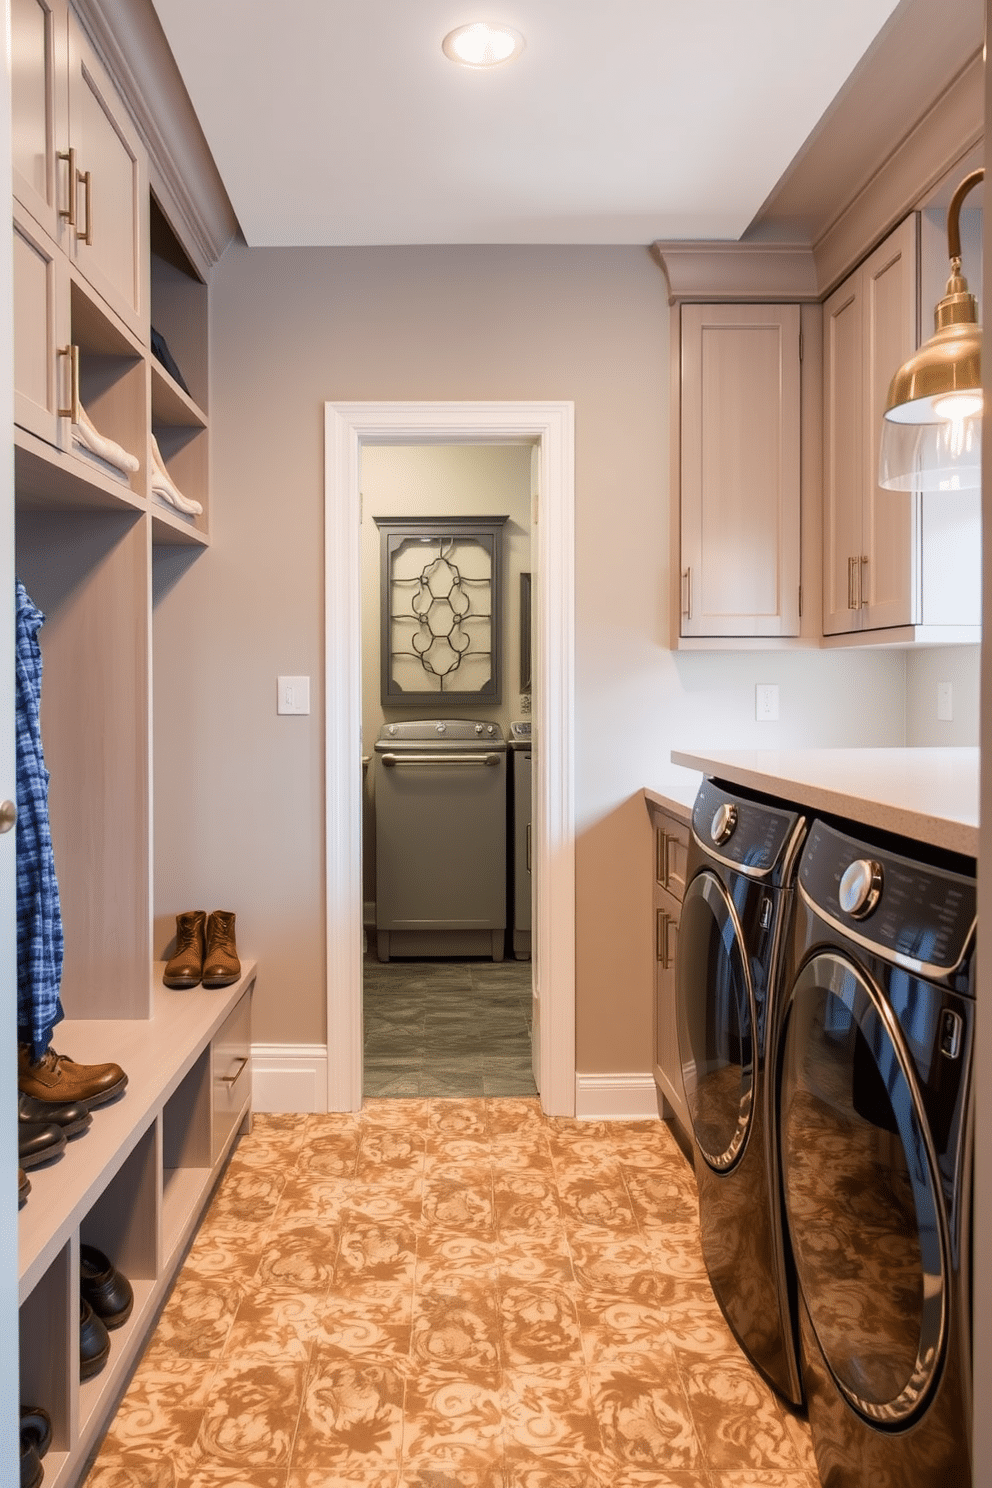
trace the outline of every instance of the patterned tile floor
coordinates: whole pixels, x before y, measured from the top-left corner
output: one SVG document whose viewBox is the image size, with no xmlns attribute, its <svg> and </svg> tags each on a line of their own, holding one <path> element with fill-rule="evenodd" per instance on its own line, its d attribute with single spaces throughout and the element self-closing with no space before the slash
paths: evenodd
<svg viewBox="0 0 992 1488">
<path fill-rule="evenodd" d="M 385 964 L 367 957 L 364 967 L 364 1095 L 391 1098 L 421 1096 L 468 1097 L 537 1095 L 531 1067 L 531 962 L 391 961 Z"/>
<path fill-rule="evenodd" d="M 710 1293 L 701 1262 L 693 1176 L 664 1123 L 583 1123 L 545 1118 L 536 1100 L 392 1100 L 369 1100 L 356 1115 L 261 1116 L 235 1152 L 145 1354 L 86 1481 L 87 1488 L 814 1488 L 817 1482 L 806 1426 L 783 1407 L 743 1358 Z"/>
</svg>

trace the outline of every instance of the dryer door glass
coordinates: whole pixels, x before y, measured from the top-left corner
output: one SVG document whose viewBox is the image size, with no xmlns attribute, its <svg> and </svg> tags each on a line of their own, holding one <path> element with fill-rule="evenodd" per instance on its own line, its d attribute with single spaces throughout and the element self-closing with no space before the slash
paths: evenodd
<svg viewBox="0 0 992 1488">
<path fill-rule="evenodd" d="M 726 1171 L 739 1160 L 751 1122 L 754 1076 L 754 1000 L 737 912 L 718 878 L 705 870 L 693 879 L 685 895 L 680 923 L 677 968 L 677 1011 L 679 1050 L 687 1104 L 697 1145 L 706 1162 L 717 1171 Z"/>
<path fill-rule="evenodd" d="M 783 1186 L 800 1288 L 825 1360 L 849 1403 L 873 1423 L 896 1426 L 919 1410 L 940 1365 L 946 1325 L 947 1243 L 933 1150 L 914 1075 L 892 1009 L 861 971 L 833 952 L 816 955 L 799 974 L 788 1005 L 780 1098 Z M 921 1004 L 934 989 L 915 983 Z"/>
</svg>

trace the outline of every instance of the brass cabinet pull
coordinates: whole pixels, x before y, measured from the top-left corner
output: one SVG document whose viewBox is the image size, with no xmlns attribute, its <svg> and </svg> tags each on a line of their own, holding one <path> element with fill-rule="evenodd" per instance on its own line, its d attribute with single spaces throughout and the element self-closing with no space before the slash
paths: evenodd
<svg viewBox="0 0 992 1488">
<path fill-rule="evenodd" d="M 67 151 L 57 151 L 57 159 L 68 163 L 68 208 L 58 208 L 58 216 L 66 220 L 72 228 L 76 226 L 77 198 L 76 188 L 77 184 L 76 151 L 72 147 Z"/>
<path fill-rule="evenodd" d="M 667 854 L 668 834 L 661 828 L 656 828 L 656 880 L 660 886 L 667 887 Z"/>
<path fill-rule="evenodd" d="M 234 1074 L 226 1075 L 220 1077 L 221 1082 L 231 1085 L 235 1084 L 249 1063 L 249 1056 L 239 1057 L 237 1070 Z"/>
<path fill-rule="evenodd" d="M 74 343 L 58 350 L 59 357 L 67 357 L 69 361 L 70 393 L 68 406 L 59 406 L 58 411 L 58 417 L 69 418 L 72 423 L 78 423 L 80 414 L 80 382 L 79 359 L 80 355 L 79 346 Z"/>
<path fill-rule="evenodd" d="M 526 825 L 526 866 L 528 873 L 532 872 L 532 825 L 529 821 Z"/>
<path fill-rule="evenodd" d="M 662 909 L 657 909 L 656 914 L 656 958 L 664 970 L 670 970 L 673 964 L 673 957 L 670 951 L 670 932 L 672 928 L 678 929 L 678 920 Z"/>
<path fill-rule="evenodd" d="M 868 607 L 868 570 L 869 558 L 867 554 L 860 557 L 858 590 L 859 608 Z"/>
<path fill-rule="evenodd" d="M 848 609 L 853 610 L 859 608 L 859 603 L 855 595 L 855 576 L 858 560 L 854 557 L 848 557 Z"/>
<path fill-rule="evenodd" d="M 691 619 L 692 615 L 692 588 L 691 567 L 687 567 L 682 574 L 684 602 L 682 612 L 684 616 Z"/>
<path fill-rule="evenodd" d="M 92 246 L 92 188 L 90 171 L 80 172 L 76 172 L 77 181 L 83 185 L 86 201 L 85 230 L 78 234 L 79 241 Z"/>
</svg>

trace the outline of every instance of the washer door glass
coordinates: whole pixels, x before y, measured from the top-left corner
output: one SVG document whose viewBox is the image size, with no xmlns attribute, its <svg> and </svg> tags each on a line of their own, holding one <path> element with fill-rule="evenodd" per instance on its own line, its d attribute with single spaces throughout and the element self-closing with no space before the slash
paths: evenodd
<svg viewBox="0 0 992 1488">
<path fill-rule="evenodd" d="M 911 1070 L 891 1011 L 866 977 L 837 953 L 820 953 L 802 969 L 789 999 L 780 1099 L 783 1184 L 800 1289 L 828 1367 L 850 1404 L 872 1423 L 898 1426 L 920 1408 L 940 1364 L 946 1323 L 946 1239 L 933 1153 Z"/>
<path fill-rule="evenodd" d="M 685 1093 L 696 1142 L 707 1163 L 717 1171 L 726 1171 L 739 1160 L 751 1122 L 754 1078 L 754 997 L 736 909 L 720 881 L 707 870 L 693 878 L 685 895 L 680 923 L 677 968 L 677 1011 L 679 1050 Z"/>
</svg>

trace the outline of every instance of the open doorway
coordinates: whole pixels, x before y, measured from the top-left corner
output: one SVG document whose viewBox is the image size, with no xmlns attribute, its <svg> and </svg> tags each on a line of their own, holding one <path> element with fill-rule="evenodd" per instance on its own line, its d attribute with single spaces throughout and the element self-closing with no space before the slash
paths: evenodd
<svg viewBox="0 0 992 1488">
<path fill-rule="evenodd" d="M 470 403 L 424 404 L 369 403 L 325 405 L 325 664 L 328 704 L 326 719 L 327 1037 L 328 1110 L 358 1110 L 362 1097 L 362 792 L 361 561 L 360 470 L 363 445 L 434 443 L 532 443 L 536 450 L 540 497 L 533 528 L 532 569 L 533 704 L 541 725 L 534 756 L 533 855 L 537 883 L 534 928 L 533 993 L 542 1107 L 551 1115 L 574 1113 L 575 1084 L 573 692 L 574 688 L 573 517 L 573 411 L 570 403 Z"/>
<path fill-rule="evenodd" d="M 368 443 L 361 448 L 363 823 L 363 1093 L 367 1098 L 535 1096 L 538 1071 L 532 1058 L 531 892 L 529 777 L 532 716 L 529 584 L 537 450 L 532 441 L 489 443 Z"/>
</svg>

